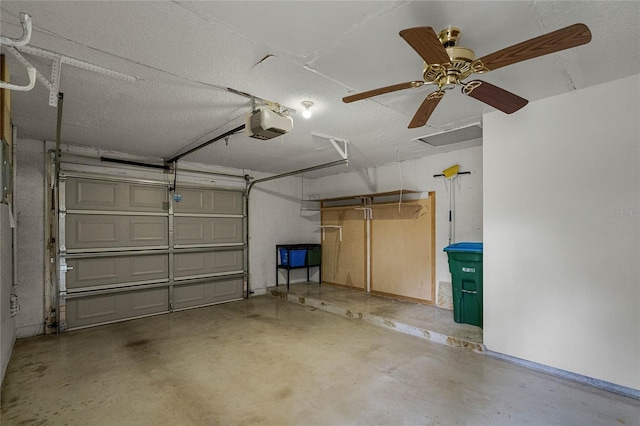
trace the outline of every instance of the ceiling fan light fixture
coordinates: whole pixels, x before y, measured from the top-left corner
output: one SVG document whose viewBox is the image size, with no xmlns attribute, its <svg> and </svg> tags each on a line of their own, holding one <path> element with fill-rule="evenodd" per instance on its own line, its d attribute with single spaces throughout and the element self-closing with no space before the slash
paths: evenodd
<svg viewBox="0 0 640 426">
<path fill-rule="evenodd" d="M 303 110 L 302 114 L 305 119 L 307 119 L 311 117 L 312 113 L 310 109 L 314 104 L 313 102 L 309 101 L 303 101 L 301 103 L 305 109 Z"/>
</svg>

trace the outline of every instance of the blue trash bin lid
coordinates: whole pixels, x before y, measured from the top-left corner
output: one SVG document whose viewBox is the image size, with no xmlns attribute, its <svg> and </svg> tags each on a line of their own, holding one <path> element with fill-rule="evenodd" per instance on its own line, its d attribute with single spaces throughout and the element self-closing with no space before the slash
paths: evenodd
<svg viewBox="0 0 640 426">
<path fill-rule="evenodd" d="M 442 249 L 446 252 L 460 252 L 483 253 L 483 242 L 460 242 L 458 243 L 454 243 Z"/>
</svg>

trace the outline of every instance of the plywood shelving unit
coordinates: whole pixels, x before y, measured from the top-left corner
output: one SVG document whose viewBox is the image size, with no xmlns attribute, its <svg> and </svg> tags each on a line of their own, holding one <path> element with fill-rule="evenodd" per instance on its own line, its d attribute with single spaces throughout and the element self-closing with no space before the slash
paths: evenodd
<svg viewBox="0 0 640 426">
<path fill-rule="evenodd" d="M 432 304 L 435 302 L 435 193 L 429 193 L 427 198 L 420 198 L 421 192 L 404 190 L 324 199 L 321 203 L 321 223 L 324 233 L 322 244 L 322 275 L 325 283 Z"/>
</svg>

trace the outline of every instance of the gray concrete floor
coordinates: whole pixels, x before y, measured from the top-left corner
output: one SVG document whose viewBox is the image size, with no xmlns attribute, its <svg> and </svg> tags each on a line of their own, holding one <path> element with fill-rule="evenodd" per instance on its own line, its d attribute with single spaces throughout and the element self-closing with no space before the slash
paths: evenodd
<svg viewBox="0 0 640 426">
<path fill-rule="evenodd" d="M 253 299 L 50 336 L 18 340 L 4 381 L 1 398 L 2 425 L 217 425 L 349 425 L 444 424 L 497 425 L 502 424 L 639 425 L 640 401 L 540 373 L 469 350 L 442 345 L 269 296 L 260 296 Z"/>
<path fill-rule="evenodd" d="M 388 328 L 426 339 L 453 346 L 465 347 L 480 351 L 484 351 L 482 328 L 470 324 L 455 323 L 453 311 L 419 303 L 403 300 L 399 300 L 343 287 L 309 282 L 311 283 L 291 283 L 289 289 L 284 285 L 268 288 L 267 292 L 276 297 L 284 298 L 291 302 L 312 306 L 330 312 L 348 317 L 361 319 L 372 324 Z"/>
</svg>

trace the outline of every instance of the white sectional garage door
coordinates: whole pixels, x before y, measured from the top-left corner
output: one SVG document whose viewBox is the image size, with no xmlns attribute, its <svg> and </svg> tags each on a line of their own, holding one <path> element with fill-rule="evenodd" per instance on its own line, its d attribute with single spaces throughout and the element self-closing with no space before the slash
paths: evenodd
<svg viewBox="0 0 640 426">
<path fill-rule="evenodd" d="M 245 240 L 244 191 L 207 187 L 180 187 L 180 202 L 174 200 L 167 183 L 81 174 L 62 174 L 59 183 L 59 327 L 62 331 L 241 299 L 244 291 Z"/>
</svg>

